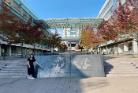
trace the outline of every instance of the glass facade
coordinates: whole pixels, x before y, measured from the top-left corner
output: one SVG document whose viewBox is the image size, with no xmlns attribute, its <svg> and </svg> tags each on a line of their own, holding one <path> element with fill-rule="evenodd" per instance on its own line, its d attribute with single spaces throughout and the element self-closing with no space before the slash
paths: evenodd
<svg viewBox="0 0 138 93">
<path fill-rule="evenodd" d="M 111 16 L 113 13 L 116 8 L 117 10 L 118 5 L 118 1 L 120 0 L 106 0 L 104 4 L 99 13 L 98 18 L 105 18 L 103 19 L 108 20 Z M 125 4 L 126 0 L 121 0 L 122 5 Z"/>
<path fill-rule="evenodd" d="M 8 6 L 7 7 L 11 10 L 11 12 L 21 19 L 25 21 L 29 19 L 31 16 L 33 19 L 37 19 L 37 18 L 24 4 L 20 1 L 22 0 L 9 0 L 4 3 Z"/>
</svg>

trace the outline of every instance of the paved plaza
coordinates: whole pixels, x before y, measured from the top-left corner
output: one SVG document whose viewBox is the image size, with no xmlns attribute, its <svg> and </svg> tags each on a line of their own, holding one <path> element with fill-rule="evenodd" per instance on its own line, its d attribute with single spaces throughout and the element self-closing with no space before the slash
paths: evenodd
<svg viewBox="0 0 138 93">
<path fill-rule="evenodd" d="M 75 78 L 68 79 L 70 78 L 56 78 L 38 79 L 34 80 L 22 79 L 0 79 L 0 93 L 138 93 L 138 88 L 137 90 L 138 84 L 138 77 L 119 77 L 117 78 L 89 78 L 85 79 Z"/>
<path fill-rule="evenodd" d="M 138 13 L 138 0 L 70 0 L 43 0 L 40 2 L 37 0 L 0 0 L 0 93 L 138 93 L 138 19 L 137 21 Z"/>
<path fill-rule="evenodd" d="M 25 68 L 25 59 L 18 59 L 10 61 L 11 60 L 2 61 L 1 59 L 0 64 L 1 67 L 7 66 L 0 71 L 0 77 L 1 75 L 0 84 L 0 93 L 138 93 L 138 88 L 137 90 L 138 84 L 138 72 L 137 68 L 138 64 L 138 58 L 135 58 L 126 56 L 122 56 L 120 57 L 105 57 L 106 59 L 105 67 L 106 77 L 99 77 L 79 78 L 41 78 L 33 80 L 26 79 L 25 76 L 26 75 L 24 71 L 27 71 L 25 70 L 24 69 L 22 75 L 18 74 L 16 71 L 18 70 L 22 72 L 21 68 L 22 69 Z M 13 67 L 17 68 L 13 70 L 12 66 Z M 12 69 L 11 71 L 7 69 Z M 21 67 L 19 70 L 19 66 Z M 15 72 L 16 74 L 16 75 L 14 74 Z M 12 74 L 7 74 L 10 73 Z M 5 70 L 5 74 L 4 72 Z M 4 77 L 5 75 L 5 79 Z"/>
</svg>

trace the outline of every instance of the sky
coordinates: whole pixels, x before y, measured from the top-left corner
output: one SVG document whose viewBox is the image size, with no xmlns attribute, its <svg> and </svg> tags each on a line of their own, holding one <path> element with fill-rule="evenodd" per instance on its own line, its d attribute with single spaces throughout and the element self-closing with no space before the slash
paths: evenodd
<svg viewBox="0 0 138 93">
<path fill-rule="evenodd" d="M 93 18 L 97 16 L 105 0 L 22 0 L 28 7 L 29 9 L 33 10 L 33 11 L 38 17 L 38 18 L 42 19 L 55 18 L 76 18 L 89 17 L 93 17 Z"/>
</svg>

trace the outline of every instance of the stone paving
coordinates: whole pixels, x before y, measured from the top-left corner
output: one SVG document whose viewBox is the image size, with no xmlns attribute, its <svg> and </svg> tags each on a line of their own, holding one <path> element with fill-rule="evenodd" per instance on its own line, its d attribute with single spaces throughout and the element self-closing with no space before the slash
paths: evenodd
<svg viewBox="0 0 138 93">
<path fill-rule="evenodd" d="M 105 69 L 107 76 L 108 77 L 101 77 L 81 78 L 43 78 L 39 79 L 31 80 L 24 78 L 0 78 L 0 93 L 138 93 L 138 74 L 137 72 L 138 58 L 130 58 L 126 56 L 126 57 L 113 58 L 109 58 L 106 60 Z M 0 68 L 4 67 L 1 71 L 8 70 L 6 69 L 11 69 L 11 67 L 16 67 L 16 71 L 19 70 L 19 66 L 17 65 L 22 65 L 22 68 L 21 66 L 20 70 L 24 68 L 25 66 L 25 60 L 21 59 L 22 60 L 8 61 L 0 61 Z M 9 70 L 6 73 L 10 72 L 10 70 Z M 10 76 L 13 75 L 15 74 L 11 74 Z M 0 75 L 1 76 L 3 76 L 4 75 Z M 10 63 L 13 62 L 12 64 Z M 13 73 L 12 70 L 11 71 Z"/>
<path fill-rule="evenodd" d="M 0 93 L 138 93 L 138 77 L 131 77 L 123 78 L 125 77 L 110 78 L 106 78 L 104 77 L 100 78 L 96 77 L 98 78 L 88 78 L 84 79 L 76 78 L 56 78 L 38 79 L 34 80 L 22 79 L 0 79 Z"/>
</svg>

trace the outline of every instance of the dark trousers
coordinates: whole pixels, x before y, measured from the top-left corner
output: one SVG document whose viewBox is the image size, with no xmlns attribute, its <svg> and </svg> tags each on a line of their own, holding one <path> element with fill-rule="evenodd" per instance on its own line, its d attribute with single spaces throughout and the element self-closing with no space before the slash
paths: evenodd
<svg viewBox="0 0 138 93">
<path fill-rule="evenodd" d="M 28 69 L 28 75 L 32 75 L 33 78 L 35 75 L 34 66 L 32 64 L 29 69 L 29 66 Z"/>
</svg>

